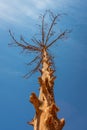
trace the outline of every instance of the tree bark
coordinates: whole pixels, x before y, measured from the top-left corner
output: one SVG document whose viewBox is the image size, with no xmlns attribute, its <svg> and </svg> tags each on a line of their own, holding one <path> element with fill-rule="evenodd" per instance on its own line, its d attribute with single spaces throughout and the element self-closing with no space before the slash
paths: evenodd
<svg viewBox="0 0 87 130">
<path fill-rule="evenodd" d="M 45 48 L 44 48 L 42 52 L 42 69 L 40 70 L 41 74 L 41 75 L 38 79 L 40 86 L 40 90 L 39 97 L 36 96 L 35 93 L 32 93 L 30 97 L 30 102 L 34 105 L 36 112 L 36 113 L 33 120 L 31 122 L 27 122 L 31 125 L 33 125 L 34 129 L 35 130 L 62 130 L 63 126 L 64 126 L 65 122 L 64 118 L 60 119 L 58 119 L 57 114 L 58 111 L 59 113 L 59 109 L 56 105 L 54 97 L 54 81 L 56 77 L 54 75 L 54 70 L 52 69 L 49 55 Z"/>
</svg>

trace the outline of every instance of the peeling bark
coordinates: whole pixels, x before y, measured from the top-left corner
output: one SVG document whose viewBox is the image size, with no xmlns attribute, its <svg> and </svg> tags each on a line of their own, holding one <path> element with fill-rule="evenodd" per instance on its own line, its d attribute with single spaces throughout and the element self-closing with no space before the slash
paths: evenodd
<svg viewBox="0 0 87 130">
<path fill-rule="evenodd" d="M 39 97 L 37 97 L 35 93 L 32 93 L 30 97 L 30 101 L 33 105 L 36 111 L 36 113 L 33 120 L 30 122 L 27 123 L 31 125 L 34 127 L 34 130 L 62 130 L 63 126 L 64 126 L 65 122 L 64 118 L 60 119 L 58 119 L 57 114 L 58 111 L 59 113 L 59 107 L 56 106 L 54 96 L 54 81 L 56 78 L 54 75 L 54 71 L 51 67 L 51 64 L 49 56 L 45 48 L 42 52 L 42 69 L 40 70 L 41 74 L 41 75 L 38 79 L 40 86 L 40 90 Z"/>
</svg>

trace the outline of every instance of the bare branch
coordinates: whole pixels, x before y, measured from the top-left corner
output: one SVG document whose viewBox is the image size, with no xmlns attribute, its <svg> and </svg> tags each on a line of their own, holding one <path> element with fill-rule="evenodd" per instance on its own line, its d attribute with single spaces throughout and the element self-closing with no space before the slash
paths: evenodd
<svg viewBox="0 0 87 130">
<path fill-rule="evenodd" d="M 27 65 L 31 65 L 31 64 L 36 61 L 41 57 L 37 56 L 32 60 L 32 61 L 27 64 Z"/>
<path fill-rule="evenodd" d="M 54 25 L 56 20 L 57 19 L 59 15 L 56 15 L 52 21 L 52 22 L 49 29 L 48 33 L 46 37 L 46 41 L 45 43 L 46 45 L 49 39 L 49 36 Z"/>
<path fill-rule="evenodd" d="M 47 13 L 47 9 L 46 11 L 42 17 L 42 43 L 44 44 L 45 32 L 44 31 L 45 25 L 44 20 Z"/>
<path fill-rule="evenodd" d="M 20 37 L 21 42 L 22 41 L 27 45 L 29 45 L 29 43 L 25 41 L 22 35 Z"/>
<path fill-rule="evenodd" d="M 20 40 L 28 46 L 30 46 L 30 43 L 26 42 L 22 35 L 20 36 Z"/>
<path fill-rule="evenodd" d="M 20 42 L 16 40 L 16 39 L 10 30 L 9 29 L 9 33 L 13 41 L 11 44 L 8 45 L 14 45 L 23 49 L 23 51 L 21 52 L 32 53 L 34 52 L 35 53 L 35 57 L 26 65 L 30 65 L 34 63 L 36 64 L 34 65 L 36 65 L 34 69 L 27 73 L 27 74 L 23 77 L 28 78 L 34 73 L 38 70 L 40 69 L 42 63 L 40 62 L 42 62 L 42 58 L 43 58 L 41 53 L 43 53 L 43 50 L 46 49 L 46 51 L 50 51 L 49 50 L 48 48 L 56 42 L 57 40 L 65 38 L 66 36 L 70 31 L 66 30 L 59 34 L 55 35 L 56 31 L 55 31 L 54 27 L 57 23 L 57 18 L 59 21 L 59 16 L 61 16 L 61 14 L 56 15 L 52 12 L 50 10 L 46 10 L 44 14 L 45 15 L 40 15 L 41 20 L 41 24 L 39 25 L 40 29 L 40 34 L 38 37 L 37 34 L 35 35 L 34 36 L 31 40 L 31 42 L 34 44 L 31 44 L 25 40 L 23 36 L 20 36 Z M 52 63 L 52 67 L 55 68 L 54 65 L 53 61 L 53 57 L 51 57 L 50 60 Z M 53 38 L 54 36 L 54 40 L 50 40 L 50 38 Z M 46 23 L 46 19 L 47 17 L 47 22 Z M 49 19 L 50 22 L 48 22 Z"/>
<path fill-rule="evenodd" d="M 42 60 L 41 58 L 40 60 L 37 64 L 37 65 L 33 70 L 29 72 L 25 75 L 24 74 L 24 78 L 28 79 L 32 74 L 39 70 Z"/>
<path fill-rule="evenodd" d="M 9 29 L 9 33 L 12 38 L 14 42 L 14 45 L 16 42 L 16 45 L 22 47 L 22 48 L 26 48 L 26 46 L 18 42 L 14 37 L 10 30 Z M 11 45 L 10 43 L 9 45 Z"/>
<path fill-rule="evenodd" d="M 70 31 L 66 30 L 64 32 L 57 36 L 58 37 L 54 39 L 47 47 L 48 48 L 58 40 L 61 39 L 65 38 L 66 34 L 70 33 Z"/>
<path fill-rule="evenodd" d="M 22 47 L 22 49 L 24 49 L 25 51 L 25 49 L 29 51 L 40 51 L 40 49 L 39 48 L 28 44 L 22 37 L 22 41 L 26 44 L 27 44 L 29 45 L 25 45 L 23 44 L 18 42 L 13 35 L 9 29 L 9 33 L 12 38 L 14 42 L 14 44 L 16 44 L 18 46 Z M 9 45 L 11 45 L 10 43 Z"/>
<path fill-rule="evenodd" d="M 44 19 L 45 15 L 43 15 L 42 20 L 42 43 L 44 43 Z"/>
<path fill-rule="evenodd" d="M 31 40 L 32 40 L 32 42 L 36 44 L 40 47 L 40 43 L 42 42 L 38 41 L 34 36 Z"/>
</svg>

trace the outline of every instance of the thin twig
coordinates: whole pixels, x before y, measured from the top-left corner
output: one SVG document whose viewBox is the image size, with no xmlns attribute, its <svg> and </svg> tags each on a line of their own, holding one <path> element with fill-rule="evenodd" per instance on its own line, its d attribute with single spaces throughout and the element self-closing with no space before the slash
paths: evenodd
<svg viewBox="0 0 87 130">
<path fill-rule="evenodd" d="M 49 37 L 51 31 L 57 18 L 58 18 L 58 14 L 57 16 L 55 16 L 50 26 L 48 33 L 46 37 L 46 39 L 45 46 L 47 44 Z"/>
<path fill-rule="evenodd" d="M 58 40 L 61 39 L 65 38 L 65 36 L 68 32 L 66 29 L 64 32 L 57 36 L 58 37 L 54 39 L 47 47 L 48 48 Z"/>
</svg>

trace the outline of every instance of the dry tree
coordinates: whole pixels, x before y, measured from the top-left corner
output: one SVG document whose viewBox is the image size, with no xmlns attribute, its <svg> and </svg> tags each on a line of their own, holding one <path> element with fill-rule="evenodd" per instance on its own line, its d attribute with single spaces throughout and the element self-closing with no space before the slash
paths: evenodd
<svg viewBox="0 0 87 130">
<path fill-rule="evenodd" d="M 23 49 L 23 51 L 27 52 L 31 52 L 36 55 L 35 56 L 28 64 L 29 65 L 36 63 L 36 64 L 35 68 L 34 68 L 23 77 L 28 78 L 32 75 L 32 74 L 38 71 L 42 74 L 41 75 L 38 79 L 40 85 L 40 89 L 39 97 L 37 97 L 35 93 L 32 93 L 30 97 L 30 102 L 34 105 L 36 112 L 36 113 L 32 121 L 27 123 L 34 126 L 34 130 L 62 130 L 63 127 L 65 123 L 65 120 L 63 119 L 58 119 L 57 114 L 57 113 L 59 110 L 59 109 L 56 105 L 54 97 L 54 81 L 56 77 L 54 75 L 54 71 L 55 71 L 53 67 L 54 63 L 53 62 L 53 56 L 49 53 L 49 49 L 55 43 L 59 41 L 57 40 L 65 39 L 70 32 L 71 31 L 66 29 L 60 33 L 55 29 L 55 28 L 58 23 L 59 18 L 60 20 L 61 14 L 55 14 L 49 10 L 48 10 L 42 15 L 40 15 L 41 23 L 39 26 L 40 28 L 40 39 L 35 36 L 31 39 L 31 43 L 27 42 L 23 37 L 22 35 L 20 38 L 21 42 L 17 41 L 10 29 L 9 32 L 9 33 L 13 41 L 12 42 L 10 45 L 14 45 Z M 47 19 L 47 23 L 46 21 Z"/>
</svg>

